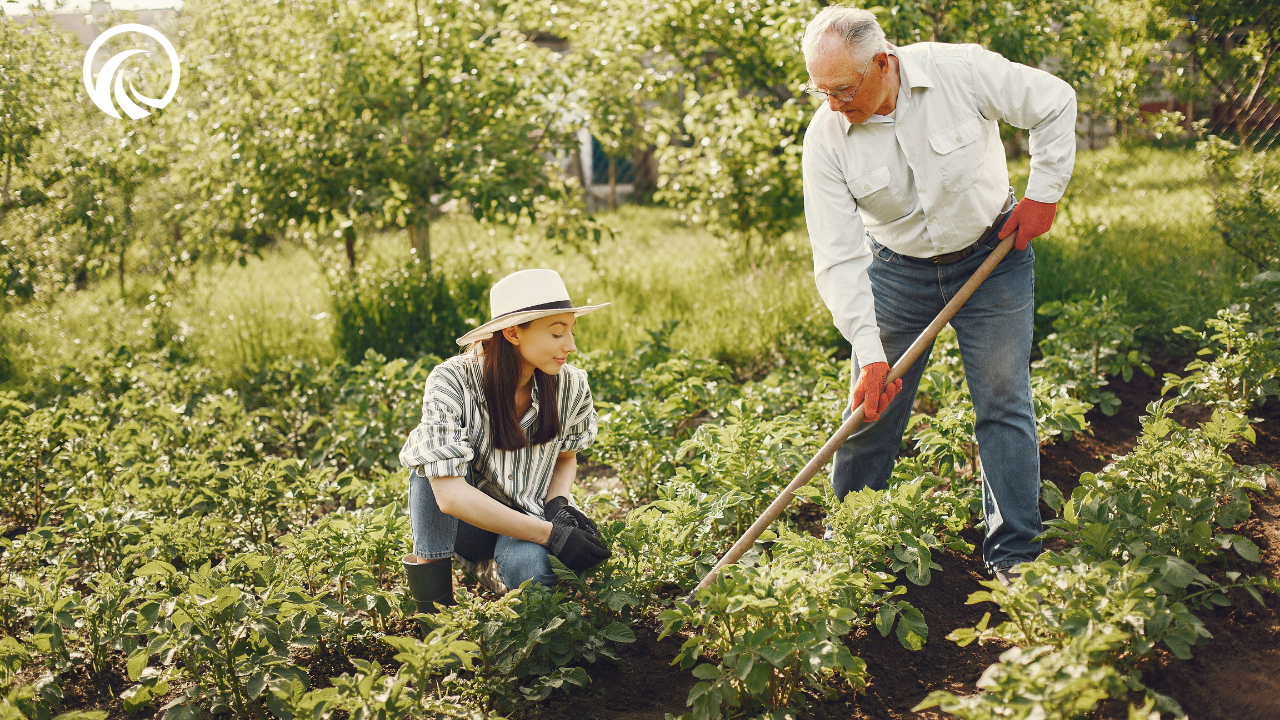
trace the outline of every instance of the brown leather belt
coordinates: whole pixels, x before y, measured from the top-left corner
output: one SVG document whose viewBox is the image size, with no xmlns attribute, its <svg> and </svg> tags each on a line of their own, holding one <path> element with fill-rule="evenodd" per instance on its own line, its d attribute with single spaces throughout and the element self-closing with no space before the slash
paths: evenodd
<svg viewBox="0 0 1280 720">
<path fill-rule="evenodd" d="M 971 245 L 960 250 L 924 259 L 936 265 L 949 264 L 962 260 L 975 250 L 993 234 L 995 226 L 993 225 L 985 229 L 981 236 Z"/>
<path fill-rule="evenodd" d="M 949 264 L 960 261 L 973 252 L 982 240 L 980 239 L 969 246 L 960 250 L 924 259 L 936 265 Z"/>
</svg>

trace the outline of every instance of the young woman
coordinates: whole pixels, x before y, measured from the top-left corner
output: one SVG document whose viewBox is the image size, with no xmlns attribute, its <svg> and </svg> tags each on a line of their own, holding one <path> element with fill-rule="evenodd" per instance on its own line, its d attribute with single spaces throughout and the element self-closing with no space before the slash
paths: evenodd
<svg viewBox="0 0 1280 720">
<path fill-rule="evenodd" d="M 403 558 L 409 588 L 420 613 L 435 612 L 435 604 L 454 604 L 450 558 L 455 557 L 478 580 L 499 594 L 530 580 L 551 586 L 557 580 L 547 556 L 554 555 L 575 572 L 585 570 L 610 557 L 593 523 L 572 504 L 570 489 L 576 477 L 576 453 L 590 445 L 597 432 L 597 421 L 586 373 L 565 363 L 569 354 L 576 351 L 573 335 L 576 318 L 609 304 L 574 308 L 561 277 L 553 270 L 516 271 L 491 288 L 491 321 L 457 339 L 468 351 L 442 362 L 428 375 L 421 422 L 411 433 L 398 456 L 402 465 L 411 468 L 409 498 L 413 553 Z"/>
</svg>

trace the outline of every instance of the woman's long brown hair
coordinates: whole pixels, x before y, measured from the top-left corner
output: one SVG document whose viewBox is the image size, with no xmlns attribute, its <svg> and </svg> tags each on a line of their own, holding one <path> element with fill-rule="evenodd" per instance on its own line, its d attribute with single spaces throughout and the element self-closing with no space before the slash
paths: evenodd
<svg viewBox="0 0 1280 720">
<path fill-rule="evenodd" d="M 517 348 L 508 341 L 502 332 L 498 330 L 488 339 L 482 341 L 482 387 L 488 411 L 495 448 L 502 450 L 518 450 L 530 444 L 522 429 L 516 412 L 515 397 L 520 374 L 520 359 Z M 537 387 L 540 403 L 532 444 L 537 446 L 558 437 L 560 430 L 560 421 L 558 415 L 558 377 L 535 368 L 533 378 Z M 518 327 L 527 328 L 531 323 L 524 323 Z"/>
</svg>

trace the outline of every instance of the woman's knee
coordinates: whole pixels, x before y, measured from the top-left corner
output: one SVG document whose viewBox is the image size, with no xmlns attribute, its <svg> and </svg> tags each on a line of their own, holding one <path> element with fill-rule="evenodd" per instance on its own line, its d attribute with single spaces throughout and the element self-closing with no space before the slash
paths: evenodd
<svg viewBox="0 0 1280 720">
<path fill-rule="evenodd" d="M 499 576 L 507 587 L 515 589 L 528 579 L 543 585 L 552 586 L 559 580 L 552 569 L 545 546 L 534 543 L 505 537 L 498 542 L 502 547 L 497 548 L 496 556 Z"/>
</svg>

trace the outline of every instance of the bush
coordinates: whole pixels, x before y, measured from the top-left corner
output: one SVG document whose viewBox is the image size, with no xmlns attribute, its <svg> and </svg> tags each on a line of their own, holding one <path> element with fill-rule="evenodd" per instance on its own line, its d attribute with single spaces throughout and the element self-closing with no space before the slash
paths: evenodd
<svg viewBox="0 0 1280 720">
<path fill-rule="evenodd" d="M 333 342 L 351 365 L 363 362 L 367 351 L 372 349 L 389 358 L 416 358 L 427 353 L 447 358 L 457 353 L 456 338 L 480 324 L 486 315 L 487 291 L 491 283 L 489 275 L 484 272 L 427 270 L 416 261 L 396 267 L 361 266 L 351 271 L 334 272 L 329 278 L 334 317 Z"/>
</svg>

